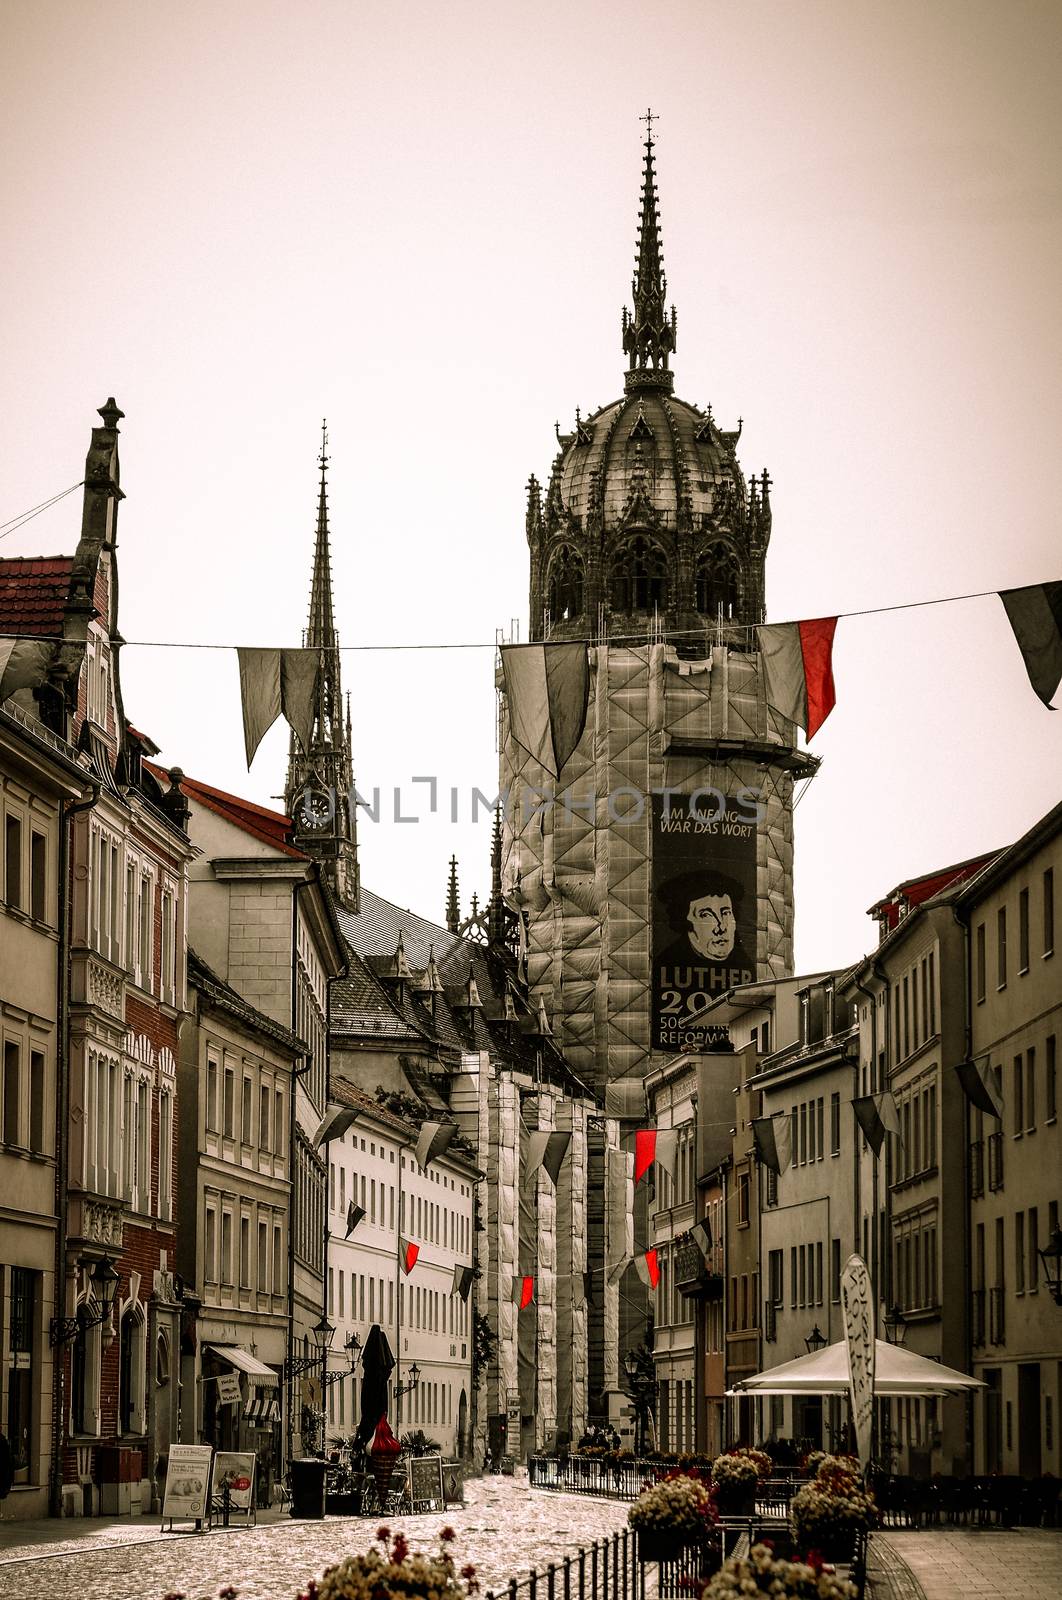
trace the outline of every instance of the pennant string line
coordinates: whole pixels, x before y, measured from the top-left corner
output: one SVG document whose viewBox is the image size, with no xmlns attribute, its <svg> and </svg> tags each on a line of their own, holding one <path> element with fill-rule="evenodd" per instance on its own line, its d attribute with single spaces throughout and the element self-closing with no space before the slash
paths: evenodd
<svg viewBox="0 0 1062 1600">
<path fill-rule="evenodd" d="M 84 480 L 78 482 L 37 505 L 0 524 L 0 538 L 4 538 L 59 502 L 77 489 L 83 486 Z M 28 556 L 24 559 L 37 559 Z"/>
<path fill-rule="evenodd" d="M 342 653 L 403 652 L 420 652 L 436 650 L 498 650 L 500 641 L 471 640 L 423 642 L 396 641 L 339 645 L 335 647 Z M 1001 592 L 994 589 L 884 606 L 870 607 L 832 614 L 841 619 L 875 615 L 996 597 Z M 131 639 L 124 641 L 124 648 L 142 648 L 208 650 L 232 650 L 240 647 L 231 643 L 172 640 Z M 703 629 L 668 630 L 666 642 L 677 639 L 704 636 L 707 630 Z M 644 635 L 617 634 L 604 641 L 610 644 L 644 644 Z M 754 634 L 759 625 L 727 623 L 728 633 Z M 23 517 L 34 516 L 81 485 L 77 484 Z M 33 635 L 40 642 L 66 643 L 61 636 Z M 589 638 L 564 641 L 594 646 L 600 641 Z M 21 638 L 25 635 L 0 632 L 0 638 Z M 816 619 L 790 618 L 789 623 Z"/>
</svg>

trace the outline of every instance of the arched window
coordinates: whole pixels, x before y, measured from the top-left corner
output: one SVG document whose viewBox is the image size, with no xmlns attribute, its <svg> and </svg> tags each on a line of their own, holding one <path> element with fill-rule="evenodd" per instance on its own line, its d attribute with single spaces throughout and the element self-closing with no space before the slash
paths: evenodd
<svg viewBox="0 0 1062 1600">
<path fill-rule="evenodd" d="M 119 1432 L 124 1433 L 142 1433 L 146 1425 L 145 1388 L 146 1368 L 146 1327 L 143 1309 L 139 1302 L 130 1302 L 122 1313 L 120 1326 L 119 1397 Z"/>
<path fill-rule="evenodd" d="M 96 1309 L 96 1301 L 90 1297 L 83 1297 L 76 1313 L 80 1329 L 73 1343 L 71 1361 L 71 1431 L 76 1434 L 98 1435 L 101 1429 L 100 1378 L 102 1347 L 102 1324 L 84 1325 Z"/>
<path fill-rule="evenodd" d="M 650 611 L 665 608 L 667 603 L 667 561 L 663 550 L 652 541 L 642 536 L 638 536 L 625 545 L 614 558 L 611 575 L 611 604 L 614 611 L 625 613 Z"/>
<path fill-rule="evenodd" d="M 569 546 L 563 546 L 554 553 L 550 563 L 547 587 L 547 603 L 551 622 L 557 622 L 576 618 L 583 613 L 583 597 L 584 575 L 583 563 L 578 553 Z"/>
<path fill-rule="evenodd" d="M 740 604 L 740 583 L 739 566 L 735 553 L 726 545 L 721 543 L 712 546 L 699 556 L 696 573 L 696 608 L 699 613 L 714 618 L 721 613 L 724 620 L 731 620 L 738 615 Z"/>
</svg>

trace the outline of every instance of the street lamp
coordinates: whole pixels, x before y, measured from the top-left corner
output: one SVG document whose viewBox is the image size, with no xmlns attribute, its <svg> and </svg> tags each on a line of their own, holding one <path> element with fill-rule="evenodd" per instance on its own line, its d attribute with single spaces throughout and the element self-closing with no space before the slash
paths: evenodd
<svg viewBox="0 0 1062 1600">
<path fill-rule="evenodd" d="M 805 1345 L 809 1354 L 816 1353 L 826 1347 L 828 1340 L 821 1332 L 817 1323 L 810 1334 L 805 1337 Z"/>
<path fill-rule="evenodd" d="M 640 1347 L 628 1349 L 623 1358 L 623 1367 L 627 1382 L 627 1391 L 631 1399 L 635 1414 L 635 1452 L 645 1448 L 645 1418 L 656 1391 L 656 1375 L 652 1351 L 644 1342 Z"/>
<path fill-rule="evenodd" d="M 337 1381 L 341 1381 L 355 1374 L 362 1348 L 361 1341 L 355 1331 L 344 1343 L 344 1348 L 348 1354 L 349 1368 L 342 1368 L 332 1372 L 325 1370 L 323 1376 L 324 1386 L 327 1388 Z"/>
<path fill-rule="evenodd" d="M 54 1346 L 75 1340 L 82 1331 L 109 1320 L 120 1278 L 110 1257 L 104 1256 L 95 1263 L 89 1279 L 94 1291 L 95 1305 L 87 1304 L 81 1307 L 77 1315 L 69 1318 L 52 1318 L 49 1330 L 50 1343 Z"/>
<path fill-rule="evenodd" d="M 420 1380 L 420 1371 L 415 1360 L 409 1368 L 409 1377 L 405 1384 L 398 1382 L 395 1387 L 394 1396 L 397 1401 L 416 1390 Z"/>
<path fill-rule="evenodd" d="M 313 1354 L 289 1358 L 285 1366 L 285 1377 L 292 1379 L 325 1362 L 336 1330 L 323 1313 L 318 1322 L 311 1330 L 311 1335 L 316 1348 Z"/>
<path fill-rule="evenodd" d="M 1062 1230 L 1057 1225 L 1053 1231 L 1050 1243 L 1038 1251 L 1044 1272 L 1046 1285 L 1056 1304 L 1062 1307 Z"/>
<path fill-rule="evenodd" d="M 907 1322 L 904 1314 L 898 1304 L 894 1303 L 892 1307 L 886 1312 L 882 1320 L 887 1342 L 898 1347 L 904 1344 L 907 1332 Z"/>
</svg>

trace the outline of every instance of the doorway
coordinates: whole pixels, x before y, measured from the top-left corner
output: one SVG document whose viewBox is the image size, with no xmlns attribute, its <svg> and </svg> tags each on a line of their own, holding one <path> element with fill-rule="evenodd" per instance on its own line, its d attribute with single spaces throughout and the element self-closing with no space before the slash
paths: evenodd
<svg viewBox="0 0 1062 1600">
<path fill-rule="evenodd" d="M 1039 1478 L 1042 1470 L 1040 1412 L 1041 1381 L 1039 1363 L 1023 1363 L 1018 1366 L 1018 1469 L 1021 1476 L 1027 1479 Z"/>
</svg>

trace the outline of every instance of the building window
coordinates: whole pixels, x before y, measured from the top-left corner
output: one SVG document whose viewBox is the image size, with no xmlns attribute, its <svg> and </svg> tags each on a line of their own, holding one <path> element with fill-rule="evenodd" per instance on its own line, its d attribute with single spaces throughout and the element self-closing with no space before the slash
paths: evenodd
<svg viewBox="0 0 1062 1600">
<path fill-rule="evenodd" d="M 1030 1292 L 1037 1292 L 1039 1285 L 1039 1238 L 1038 1211 L 1037 1207 L 1031 1207 L 1028 1214 L 1028 1280 Z"/>
<path fill-rule="evenodd" d="M 233 1281 L 232 1232 L 232 1213 L 223 1209 L 222 1218 L 221 1249 L 222 1253 L 221 1270 L 221 1282 L 226 1285 L 231 1285 Z"/>
<path fill-rule="evenodd" d="M 1044 871 L 1042 883 L 1043 895 L 1043 956 L 1050 956 L 1054 950 L 1055 926 L 1054 901 L 1054 879 L 1053 868 L 1049 868 Z"/>
<path fill-rule="evenodd" d="M 1018 967 L 1019 973 L 1027 973 L 1029 966 L 1029 892 L 1026 887 L 1020 890 L 1018 907 L 1019 921 L 1019 946 Z"/>
<path fill-rule="evenodd" d="M 146 1351 L 146 1328 L 143 1312 L 139 1305 L 134 1303 L 127 1307 L 121 1318 L 120 1330 L 119 1385 L 119 1432 L 127 1434 L 144 1432 L 146 1421 L 144 1400 Z"/>
<path fill-rule="evenodd" d="M 150 991 L 152 985 L 153 963 L 152 936 L 153 888 L 151 877 L 147 874 L 141 874 L 139 912 L 140 921 L 139 942 L 138 983 L 143 989 Z"/>
<path fill-rule="evenodd" d="M 1025 1119 L 1026 1131 L 1031 1133 L 1035 1130 L 1036 1118 L 1036 1079 L 1035 1072 L 1036 1064 L 1034 1047 L 1030 1047 L 1026 1053 L 1025 1098 Z"/>
<path fill-rule="evenodd" d="M 663 550 L 653 542 L 640 536 L 630 541 L 616 556 L 611 575 L 611 604 L 614 611 L 625 613 L 663 610 L 667 604 L 667 563 Z"/>
<path fill-rule="evenodd" d="M 205 1209 L 204 1260 L 204 1276 L 207 1282 L 217 1282 L 217 1245 L 216 1208 L 208 1204 Z"/>
<path fill-rule="evenodd" d="M 207 1056 L 205 1123 L 207 1131 L 216 1132 L 218 1128 L 218 1106 L 217 1102 L 218 1092 L 218 1061 L 213 1055 Z"/>
<path fill-rule="evenodd" d="M 172 1099 L 169 1093 L 161 1093 L 159 1099 L 159 1153 L 158 1186 L 158 1216 L 164 1220 L 169 1220 L 171 1213 L 172 1127 Z"/>
<path fill-rule="evenodd" d="M 1025 1287 L 1025 1215 L 1022 1210 L 1015 1213 L 1015 1245 L 1014 1249 L 1015 1291 L 1018 1295 L 1024 1293 Z"/>
<path fill-rule="evenodd" d="M 1023 1057 L 1019 1054 L 1014 1058 L 1013 1075 L 1013 1104 L 1014 1112 L 1013 1133 L 1017 1135 L 1023 1133 L 1025 1128 Z"/>
<path fill-rule="evenodd" d="M 18 1042 L 10 1039 L 3 1042 L 3 1139 L 5 1144 L 17 1146 L 20 1142 L 21 1112 L 21 1048 Z"/>
<path fill-rule="evenodd" d="M 1052 1123 L 1056 1117 L 1056 1036 L 1052 1034 L 1047 1037 L 1045 1052 L 1045 1118 Z"/>
<path fill-rule="evenodd" d="M 30 1053 L 30 1112 L 29 1147 L 34 1153 L 47 1154 L 48 1150 L 45 1133 L 46 1065 L 44 1051 L 33 1049 Z"/>
<path fill-rule="evenodd" d="M 724 543 L 716 543 L 700 556 L 697 564 L 695 584 L 696 588 L 695 597 L 696 608 L 699 613 L 714 618 L 721 616 L 724 621 L 736 619 L 740 610 L 740 567 L 735 553 Z"/>
<path fill-rule="evenodd" d="M 841 1146 L 841 1115 L 840 1092 L 832 1092 L 830 1106 L 830 1147 L 831 1155 L 839 1155 Z"/>
<path fill-rule="evenodd" d="M 1007 942 L 1006 907 L 1000 907 L 997 912 L 997 988 L 1002 989 L 1006 986 L 1007 978 Z"/>
<path fill-rule="evenodd" d="M 841 1242 L 839 1238 L 832 1238 L 830 1248 L 830 1299 L 833 1304 L 839 1304 L 841 1295 Z"/>
<path fill-rule="evenodd" d="M 259 1145 L 260 1149 L 268 1151 L 270 1147 L 270 1116 L 271 1092 L 269 1086 L 262 1086 L 260 1090 Z"/>
<path fill-rule="evenodd" d="M 235 1095 L 234 1072 L 227 1066 L 224 1070 L 224 1078 L 223 1133 L 226 1138 L 234 1138 Z"/>
<path fill-rule="evenodd" d="M 977 1003 L 983 1003 L 986 997 L 986 938 L 985 923 L 980 923 L 977 927 L 975 937 L 975 990 Z"/>
<path fill-rule="evenodd" d="M 22 824 L 19 818 L 8 813 L 5 819 L 5 898 L 7 906 L 12 909 L 21 909 L 23 901 L 22 888 Z"/>
<path fill-rule="evenodd" d="M 42 922 L 46 920 L 47 910 L 47 848 L 45 836 L 36 830 L 31 830 L 30 866 L 30 908 L 32 917 L 36 920 Z"/>
<path fill-rule="evenodd" d="M 95 1300 L 90 1298 L 83 1301 L 77 1312 L 79 1332 L 73 1344 L 71 1363 L 71 1429 L 76 1434 L 98 1437 L 101 1427 L 100 1378 L 102 1345 L 101 1324 L 86 1326 L 87 1318 L 96 1311 Z"/>
<path fill-rule="evenodd" d="M 171 890 L 164 890 L 161 899 L 161 960 L 160 993 L 163 1002 L 171 1005 L 175 1004 L 176 966 L 176 918 L 175 899 Z"/>
<path fill-rule="evenodd" d="M 575 618 L 582 614 L 584 607 L 583 593 L 584 583 L 583 563 L 578 553 L 569 546 L 565 545 L 558 549 L 551 558 L 547 583 L 547 604 L 550 621 L 554 623 Z"/>
</svg>

